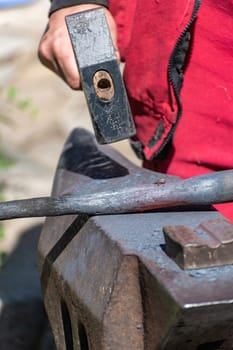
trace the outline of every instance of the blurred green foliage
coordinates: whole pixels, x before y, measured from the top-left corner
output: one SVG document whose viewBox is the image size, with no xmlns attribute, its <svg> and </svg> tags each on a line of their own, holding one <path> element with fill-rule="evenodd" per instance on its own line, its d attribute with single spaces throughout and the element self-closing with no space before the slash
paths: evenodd
<svg viewBox="0 0 233 350">
<path fill-rule="evenodd" d="M 20 92 L 17 88 L 12 86 L 7 88 L 0 87 L 0 123 L 7 125 L 13 129 L 15 125 L 15 121 L 12 117 L 12 115 L 16 116 L 16 119 L 22 117 L 23 115 L 33 119 L 37 117 L 39 111 L 30 98 L 22 98 Z M 6 260 L 7 254 L 1 247 L 1 241 L 5 239 L 6 234 L 5 229 L 3 223 L 0 222 L 0 270 L 2 270 L 4 266 Z M 15 161 L 6 156 L 0 148 L 0 171 L 6 170 L 15 165 Z M 0 201 L 5 201 L 4 183 L 0 183 Z"/>
<path fill-rule="evenodd" d="M 8 120 L 10 119 L 10 115 L 8 115 L 9 111 L 8 110 L 9 108 L 13 108 L 18 109 L 19 112 L 23 111 L 24 112 L 28 114 L 31 118 L 36 118 L 39 112 L 39 110 L 34 104 L 31 98 L 22 98 L 20 92 L 16 87 L 12 86 L 7 88 L 8 89 L 0 88 L 0 96 L 2 104 L 6 106 L 5 107 L 1 107 L 0 114 L 0 121 Z"/>
<path fill-rule="evenodd" d="M 14 165 L 14 164 L 13 160 L 10 159 L 5 156 L 1 153 L 1 150 L 0 153 L 0 170 L 7 169 L 13 165 Z"/>
</svg>

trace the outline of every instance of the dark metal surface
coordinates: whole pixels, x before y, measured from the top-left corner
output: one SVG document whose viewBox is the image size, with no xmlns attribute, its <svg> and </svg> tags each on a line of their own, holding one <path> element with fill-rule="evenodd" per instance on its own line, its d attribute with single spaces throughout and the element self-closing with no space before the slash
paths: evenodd
<svg viewBox="0 0 233 350">
<path fill-rule="evenodd" d="M 85 179 L 81 186 L 65 193 L 42 198 L 34 198 L 0 203 L 0 220 L 24 217 L 53 216 L 82 213 L 90 215 L 97 215 L 142 212 L 171 207 L 193 205 L 209 205 L 215 203 L 233 201 L 233 170 L 223 171 L 183 180 L 175 177 L 149 171 L 136 166 L 129 166 L 125 160 L 126 167 L 119 162 L 107 156 L 106 151 L 97 144 L 92 134 L 82 130 L 76 130 L 66 146 L 60 163 L 67 167 Z M 75 137 L 79 141 L 74 141 Z"/>
<path fill-rule="evenodd" d="M 104 13 L 103 9 L 99 9 L 91 10 L 67 16 L 66 21 L 78 66 L 83 87 L 90 113 L 96 137 L 99 143 L 109 143 L 118 141 L 129 137 L 135 134 L 135 128 L 128 102 L 126 93 L 119 66 Z"/>
<path fill-rule="evenodd" d="M 58 350 L 74 349 L 79 350 L 179 350 L 231 350 L 233 342 L 233 265 L 229 265 L 189 270 L 183 270 L 166 254 L 163 227 L 181 225 L 193 230 L 204 222 L 223 219 L 216 211 L 194 210 L 186 208 L 185 212 L 177 211 L 89 217 L 85 215 L 72 215 L 46 219 L 40 239 L 39 248 L 39 261 L 41 280 L 45 304 L 54 335 Z M 152 183 L 158 180 L 158 174 L 136 167 L 107 146 L 94 150 L 92 163 L 86 162 L 87 170 L 84 165 L 86 157 L 84 147 L 78 156 L 79 142 L 88 148 L 90 135 L 77 129 L 68 140 L 59 163 L 54 183 L 53 196 L 72 194 L 92 178 L 99 179 L 103 176 L 98 161 L 114 178 L 114 169 L 119 180 L 133 173 L 139 183 Z M 75 164 L 73 154 L 81 162 Z M 174 178 L 170 181 L 178 181 Z"/>
<path fill-rule="evenodd" d="M 5 202 L 0 202 L 0 220 L 27 217 L 54 216 L 84 213 L 91 215 L 97 215 L 144 212 L 158 209 L 178 206 L 197 205 L 208 205 L 233 201 L 233 171 L 228 170 L 200 176 L 193 177 L 186 180 L 179 180 L 168 183 L 165 179 L 163 174 L 159 174 L 160 178 L 156 182 L 145 184 L 140 181 L 140 177 L 134 174 L 127 175 L 122 178 L 103 180 L 90 180 L 71 195 L 67 195 L 54 197 L 45 197 L 28 199 Z"/>
<path fill-rule="evenodd" d="M 184 269 L 193 269 L 197 268 L 217 266 L 233 264 L 233 224 L 224 219 L 211 220 L 213 221 L 202 222 L 198 227 L 191 229 L 185 226 L 172 226 L 164 227 L 164 232 L 166 244 L 166 253 Z"/>
</svg>

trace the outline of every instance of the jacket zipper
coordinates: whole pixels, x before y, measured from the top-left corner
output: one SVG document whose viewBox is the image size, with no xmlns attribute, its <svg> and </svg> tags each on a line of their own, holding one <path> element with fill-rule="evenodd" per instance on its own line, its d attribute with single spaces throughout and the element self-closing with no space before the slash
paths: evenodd
<svg viewBox="0 0 233 350">
<path fill-rule="evenodd" d="M 176 121 L 163 143 L 157 151 L 152 157 L 151 160 L 155 159 L 162 152 L 173 137 L 178 123 L 182 114 L 182 106 L 180 98 L 180 89 L 177 85 L 176 81 L 174 79 L 172 71 L 175 65 L 175 58 L 184 37 L 185 37 L 194 21 L 196 18 L 199 9 L 201 5 L 201 0 L 196 0 L 194 5 L 194 9 L 193 10 L 192 15 L 188 23 L 178 39 L 176 44 L 171 55 L 168 66 L 168 79 L 172 86 L 176 100 L 177 100 L 178 109 Z"/>
</svg>

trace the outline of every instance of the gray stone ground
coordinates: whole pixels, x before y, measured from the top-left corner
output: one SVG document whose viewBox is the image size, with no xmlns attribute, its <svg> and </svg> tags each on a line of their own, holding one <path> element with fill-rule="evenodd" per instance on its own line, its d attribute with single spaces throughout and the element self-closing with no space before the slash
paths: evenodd
<svg viewBox="0 0 233 350">
<path fill-rule="evenodd" d="M 0 9 L 0 138 L 0 154 L 12 160 L 15 164 L 9 168 L 0 169 L 0 193 L 8 200 L 49 194 L 57 161 L 63 145 L 70 131 L 75 127 L 79 126 L 92 129 L 83 93 L 71 91 L 62 81 L 40 64 L 37 58 L 37 49 L 38 43 L 47 21 L 47 14 L 49 6 L 49 0 L 40 0 L 30 5 L 5 9 Z M 4 232 L 0 240 L 0 257 L 3 251 L 7 256 L 0 274 L 0 350 L 18 350 L 37 349 L 40 343 L 40 350 L 47 350 L 52 349 L 49 339 L 49 333 L 42 337 L 43 326 L 46 322 L 44 318 L 37 267 L 37 243 L 43 219 L 22 219 L 2 222 Z M 131 159 L 138 163 L 126 141 L 113 145 Z"/>
</svg>

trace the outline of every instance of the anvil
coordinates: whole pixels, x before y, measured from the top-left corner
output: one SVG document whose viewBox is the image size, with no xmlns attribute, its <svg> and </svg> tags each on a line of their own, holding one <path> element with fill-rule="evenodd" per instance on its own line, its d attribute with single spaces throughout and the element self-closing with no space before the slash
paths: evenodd
<svg viewBox="0 0 233 350">
<path fill-rule="evenodd" d="M 93 215 L 131 213 L 151 211 L 163 208 L 192 205 L 200 206 L 233 201 L 233 170 L 221 171 L 194 177 L 184 180 L 177 177 L 154 172 L 135 166 L 134 170 L 130 173 L 111 158 L 106 156 L 104 151 L 104 147 L 97 144 L 92 134 L 81 129 L 77 129 L 74 133 L 76 133 L 76 137 L 71 137 L 71 141 L 67 143 L 74 150 L 69 154 L 72 154 L 73 160 L 69 156 L 69 161 L 75 171 L 81 175 L 85 175 L 85 181 L 72 192 L 66 190 L 62 195 L 27 199 L 5 202 L 0 202 L 0 220 L 16 218 L 29 217 L 58 216 L 62 215 L 83 213 Z M 62 160 L 68 162 L 65 156 L 67 145 L 63 151 Z M 119 172 L 119 176 L 115 175 Z M 101 177 L 97 176 L 101 173 Z"/>
</svg>

